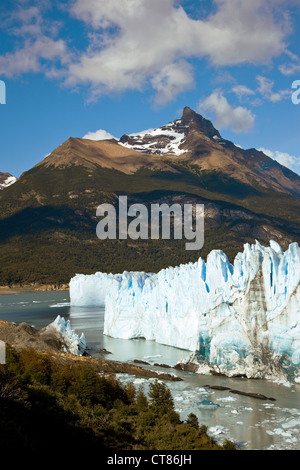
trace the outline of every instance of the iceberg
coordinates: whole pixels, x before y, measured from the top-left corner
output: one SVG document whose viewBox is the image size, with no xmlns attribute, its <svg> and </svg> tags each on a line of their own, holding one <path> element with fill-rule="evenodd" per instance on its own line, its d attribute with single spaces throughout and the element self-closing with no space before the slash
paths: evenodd
<svg viewBox="0 0 300 470">
<path fill-rule="evenodd" d="M 205 398 L 204 398 L 200 400 L 202 401 L 196 403 L 200 409 L 209 410 L 214 410 L 220 407 L 220 405 L 216 404 Z"/>
<path fill-rule="evenodd" d="M 54 330 L 62 338 L 64 345 L 64 352 L 70 353 L 76 355 L 82 356 L 86 349 L 86 341 L 84 333 L 79 337 L 75 331 L 71 328 L 70 321 L 65 321 L 65 319 L 58 315 L 55 320 L 51 323 L 45 328 L 43 329 L 43 333 L 47 333 Z"/>
<path fill-rule="evenodd" d="M 115 275 L 102 273 L 87 276 L 77 275 L 70 282 L 71 305 L 85 306 L 92 305 L 105 306 L 104 334 L 122 339 L 143 338 L 190 351 L 188 359 L 202 366 L 207 363 L 211 369 L 229 376 L 244 375 L 248 377 L 284 379 L 287 375 L 296 381 L 300 380 L 300 249 L 297 243 L 291 243 L 285 253 L 276 241 L 271 241 L 270 246 L 264 247 L 257 240 L 255 244 L 245 244 L 243 252 L 237 254 L 232 265 L 222 250 L 212 250 L 205 261 L 200 258 L 197 262 L 164 269 L 157 273 L 127 272 Z"/>
</svg>

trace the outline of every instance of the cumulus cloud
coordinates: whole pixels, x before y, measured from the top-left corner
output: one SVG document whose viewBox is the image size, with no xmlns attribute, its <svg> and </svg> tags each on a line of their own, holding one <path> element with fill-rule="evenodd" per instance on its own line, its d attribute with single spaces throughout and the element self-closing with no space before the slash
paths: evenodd
<svg viewBox="0 0 300 470">
<path fill-rule="evenodd" d="M 64 5 L 65 10 L 69 7 L 69 13 L 79 21 L 85 23 L 87 34 L 87 46 L 75 52 L 67 29 L 63 30 L 59 22 L 47 20 L 48 8 L 54 8 L 57 3 L 42 2 L 31 4 L 30 0 L 19 0 L 19 6 L 13 14 L 7 32 L 22 39 L 21 46 L 0 56 L 0 74 L 8 76 L 13 76 L 19 73 L 44 71 L 48 76 L 63 78 L 65 84 L 74 87 L 81 84 L 90 86 L 92 96 L 96 98 L 100 95 L 131 90 L 141 90 L 151 86 L 156 94 L 155 99 L 156 104 L 164 104 L 194 85 L 194 75 L 190 60 L 206 59 L 214 66 L 224 66 L 248 63 L 257 65 L 269 63 L 286 50 L 286 40 L 290 31 L 284 15 L 278 15 L 277 9 L 286 5 L 282 0 L 215 0 L 210 14 L 197 15 L 197 19 L 190 17 L 178 0 L 68 0 Z"/>
<path fill-rule="evenodd" d="M 240 106 L 235 107 L 229 104 L 226 98 L 220 90 L 216 90 L 209 96 L 203 100 L 200 101 L 198 105 L 198 111 L 203 114 L 208 113 L 212 113 L 215 118 L 216 127 L 220 129 L 228 128 L 237 133 L 246 132 L 250 130 L 253 126 L 255 121 L 255 117 L 250 110 L 244 107 Z"/>
<path fill-rule="evenodd" d="M 30 6 L 26 0 L 25 0 L 16 5 L 16 8 L 8 18 L 1 18 L 2 22 L 7 34 L 13 38 L 17 45 L 21 44 L 21 47 L 17 47 L 13 50 L 0 55 L 0 75 L 8 77 L 14 77 L 24 73 L 44 71 L 46 74 L 49 69 L 49 64 L 59 61 L 61 65 L 65 65 L 70 59 L 70 54 L 64 40 L 57 37 L 58 29 L 58 23 L 45 20 L 42 10 L 35 6 Z"/>
<path fill-rule="evenodd" d="M 151 83 L 153 88 L 156 92 L 156 98 L 155 100 L 157 104 L 164 104 L 170 101 L 181 92 L 189 89 L 194 86 L 194 79 L 192 71 L 192 67 L 185 61 L 183 60 L 179 62 L 171 64 L 166 66 L 151 79 Z"/>
<path fill-rule="evenodd" d="M 263 76 L 256 76 L 257 80 L 259 84 L 258 90 L 261 95 L 268 100 L 274 103 L 276 103 L 285 99 L 287 99 L 291 97 L 292 91 L 289 89 L 285 90 L 281 90 L 277 92 L 274 92 L 273 89 L 274 85 L 274 81 Z"/>
<path fill-rule="evenodd" d="M 65 57 L 67 53 L 65 44 L 63 40 L 54 40 L 50 38 L 42 36 L 33 41 L 26 41 L 24 47 L 11 53 L 8 53 L 0 57 L 0 75 L 3 75 L 7 77 L 13 77 L 22 73 L 37 72 L 41 71 L 43 69 L 42 60 L 51 61 L 60 60 L 63 64 L 65 61 Z"/>
<path fill-rule="evenodd" d="M 99 141 L 102 140 L 107 140 L 114 139 L 119 140 L 106 131 L 101 129 L 100 129 L 94 132 L 89 132 L 81 138 L 83 138 L 83 139 Z"/>
<path fill-rule="evenodd" d="M 259 148 L 259 150 L 263 152 L 263 153 L 279 163 L 284 166 L 299 174 L 300 174 L 300 158 L 289 154 L 284 152 L 269 150 L 271 149 Z"/>
<path fill-rule="evenodd" d="M 244 85 L 237 85 L 232 88 L 232 91 L 241 99 L 245 96 L 251 96 L 255 95 L 255 92 L 246 86 Z"/>
<path fill-rule="evenodd" d="M 288 76 L 293 75 L 296 73 L 300 72 L 300 57 L 288 50 L 286 52 L 287 56 L 288 55 L 291 60 L 289 63 L 282 64 L 279 68 L 282 74 Z"/>
<path fill-rule="evenodd" d="M 94 94 L 139 89 L 150 83 L 156 92 L 156 103 L 165 103 L 182 91 L 193 86 L 192 68 L 187 61 L 194 58 L 207 58 L 213 65 L 222 66 L 245 63 L 264 64 L 270 61 L 285 50 L 286 24 L 275 19 L 273 12 L 274 3 L 277 7 L 281 1 L 252 0 L 250 3 L 243 0 L 215 0 L 216 9 L 207 17 L 195 20 L 189 16 L 177 0 L 127 0 L 76 0 L 72 8 L 72 14 L 93 28 L 98 35 L 98 44 L 96 38 L 87 51 L 83 52 L 76 62 L 72 62 L 68 68 L 67 84 L 89 83 L 92 87 Z"/>
</svg>

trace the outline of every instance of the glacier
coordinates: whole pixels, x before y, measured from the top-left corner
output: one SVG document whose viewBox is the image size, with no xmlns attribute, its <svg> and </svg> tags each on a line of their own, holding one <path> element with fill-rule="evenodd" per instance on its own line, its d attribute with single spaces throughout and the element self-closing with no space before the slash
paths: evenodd
<svg viewBox="0 0 300 470">
<path fill-rule="evenodd" d="M 64 352 L 80 356 L 82 356 L 86 349 L 86 340 L 83 332 L 80 337 L 72 328 L 69 320 L 65 321 L 65 319 L 59 315 L 58 315 L 55 320 L 44 328 L 42 332 L 47 333 L 53 331 L 57 333 L 62 338 L 64 345 Z"/>
<path fill-rule="evenodd" d="M 192 361 L 199 366 L 199 371 L 208 369 L 229 376 L 243 375 L 249 378 L 288 378 L 300 384 L 300 249 L 297 243 L 291 243 L 285 253 L 276 241 L 270 241 L 270 246 L 264 247 L 257 240 L 254 245 L 245 244 L 243 252 L 237 254 L 232 265 L 223 251 L 215 249 L 208 254 L 206 262 L 201 258 L 196 262 L 164 269 L 157 273 L 127 272 L 116 274 L 97 273 L 93 275 L 75 275 L 70 282 L 71 305 L 84 306 L 105 306 L 104 334 L 122 339 L 143 338 L 190 351 L 184 362 Z"/>
</svg>

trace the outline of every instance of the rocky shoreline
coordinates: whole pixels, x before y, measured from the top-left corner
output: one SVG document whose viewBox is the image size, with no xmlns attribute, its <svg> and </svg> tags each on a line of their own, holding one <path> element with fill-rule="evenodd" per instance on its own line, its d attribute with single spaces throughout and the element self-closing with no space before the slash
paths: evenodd
<svg viewBox="0 0 300 470">
<path fill-rule="evenodd" d="M 61 284 L 63 285 L 55 284 L 47 284 L 43 285 L 35 284 L 31 284 L 29 285 L 24 285 L 0 286 L 0 295 L 10 294 L 27 293 L 41 291 L 68 291 L 69 289 L 69 285 L 67 284 Z"/>
<path fill-rule="evenodd" d="M 132 361 L 124 362 L 92 357 L 86 352 L 81 356 L 65 352 L 65 346 L 64 341 L 58 332 L 52 329 L 46 328 L 38 330 L 25 323 L 17 323 L 2 321 L 0 319 L 0 341 L 4 342 L 17 350 L 33 348 L 42 353 L 49 355 L 58 362 L 85 362 L 91 364 L 101 374 L 128 374 L 136 377 L 145 378 L 155 378 L 168 381 L 183 381 L 184 379 L 171 372 L 172 370 L 192 373 L 196 373 L 196 369 L 195 364 L 184 364 L 180 363 L 173 366 L 165 364 L 151 364 L 148 362 L 136 359 Z M 276 399 L 262 394 L 233 389 L 233 388 L 216 385 L 206 385 L 210 390 L 226 391 L 256 399 L 272 401 L 276 401 Z M 98 351 L 105 356 L 111 353 L 105 349 Z M 153 370 L 149 367 L 158 367 L 165 370 L 161 371 Z M 171 370 L 166 373 L 165 369 Z"/>
<path fill-rule="evenodd" d="M 87 352 L 83 356 L 79 356 L 65 352 L 66 346 L 64 339 L 55 329 L 44 328 L 39 330 L 25 323 L 18 323 L 3 321 L 0 320 L 0 340 L 17 350 L 33 348 L 42 353 L 49 354 L 58 361 L 69 361 L 74 362 L 85 361 L 95 366 L 99 373 L 116 374 L 125 373 L 139 377 L 150 378 L 157 378 L 162 380 L 175 381 L 183 380 L 174 374 L 162 373 L 145 369 L 135 364 L 126 363 L 91 357 Z M 110 353 L 105 350 L 101 352 L 107 354 Z"/>
</svg>

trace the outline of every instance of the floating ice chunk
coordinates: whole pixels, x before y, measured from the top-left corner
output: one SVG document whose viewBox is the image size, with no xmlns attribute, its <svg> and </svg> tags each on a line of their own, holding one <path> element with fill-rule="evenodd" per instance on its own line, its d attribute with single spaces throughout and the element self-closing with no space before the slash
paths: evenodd
<svg viewBox="0 0 300 470">
<path fill-rule="evenodd" d="M 66 306 L 70 306 L 70 303 L 68 302 L 63 302 L 61 303 L 50 305 L 51 308 L 61 308 Z"/>
<path fill-rule="evenodd" d="M 227 402 L 233 402 L 237 400 L 236 398 L 229 396 L 227 397 L 222 397 L 217 399 L 216 401 Z"/>
<path fill-rule="evenodd" d="M 197 404 L 200 409 L 213 410 L 214 410 L 220 407 L 221 406 L 217 404 L 210 401 L 205 398 L 204 398 L 199 402 L 197 402 Z"/>
<path fill-rule="evenodd" d="M 288 429 L 296 427 L 298 432 L 299 428 L 300 422 L 300 419 L 292 419 L 282 424 L 282 426 L 284 429 Z"/>
<path fill-rule="evenodd" d="M 288 438 L 292 437 L 290 432 L 284 430 L 280 428 L 276 428 L 272 430 L 266 430 L 266 433 L 270 435 L 278 435 L 284 437 L 288 437 Z"/>
<path fill-rule="evenodd" d="M 215 426 L 209 427 L 208 431 L 210 435 L 217 436 L 218 436 L 227 432 L 227 429 L 220 425 Z"/>
</svg>

